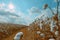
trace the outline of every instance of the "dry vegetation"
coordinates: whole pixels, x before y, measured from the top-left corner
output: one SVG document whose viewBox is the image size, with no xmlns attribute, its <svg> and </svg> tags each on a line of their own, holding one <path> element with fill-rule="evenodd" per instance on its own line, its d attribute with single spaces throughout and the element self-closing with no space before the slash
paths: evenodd
<svg viewBox="0 0 60 40">
<path fill-rule="evenodd" d="M 39 19 L 39 17 L 37 21 L 36 19 L 32 24 L 29 25 L 34 29 L 35 34 L 34 35 L 35 38 L 33 39 L 38 40 L 49 40 L 50 38 L 54 38 L 56 40 L 60 40 L 60 20 L 57 20 L 57 16 L 55 14 L 52 18 L 48 18 L 48 17 L 44 19 Z M 39 31 L 41 33 L 36 33 Z M 43 36 L 40 35 L 43 34 Z M 52 28 L 52 32 L 51 30 Z M 56 33 L 58 34 L 55 34 Z"/>
<path fill-rule="evenodd" d="M 2 38 L 7 38 L 8 37 L 14 33 L 18 30 L 22 29 L 23 28 L 27 26 L 23 25 L 13 24 L 1 23 L 0 24 L 0 40 L 4 39 Z"/>
</svg>

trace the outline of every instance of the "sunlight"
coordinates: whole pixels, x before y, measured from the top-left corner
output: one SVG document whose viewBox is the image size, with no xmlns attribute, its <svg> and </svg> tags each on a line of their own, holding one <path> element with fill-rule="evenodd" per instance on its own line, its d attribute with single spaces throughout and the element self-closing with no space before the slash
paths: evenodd
<svg viewBox="0 0 60 40">
<path fill-rule="evenodd" d="M 14 9 L 14 6 L 11 2 L 8 6 L 9 9 Z"/>
</svg>

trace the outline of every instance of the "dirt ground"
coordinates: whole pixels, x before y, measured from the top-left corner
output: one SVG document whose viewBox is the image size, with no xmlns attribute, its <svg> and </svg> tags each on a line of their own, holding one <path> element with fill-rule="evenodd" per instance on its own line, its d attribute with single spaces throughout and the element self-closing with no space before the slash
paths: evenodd
<svg viewBox="0 0 60 40">
<path fill-rule="evenodd" d="M 24 34 L 22 39 L 20 40 L 34 40 L 34 34 L 30 29 L 29 31 L 28 27 L 18 30 L 10 36 L 9 37 L 2 39 L 5 40 L 13 40 L 14 36 L 17 34 L 15 33 L 21 32 L 25 33 Z"/>
</svg>

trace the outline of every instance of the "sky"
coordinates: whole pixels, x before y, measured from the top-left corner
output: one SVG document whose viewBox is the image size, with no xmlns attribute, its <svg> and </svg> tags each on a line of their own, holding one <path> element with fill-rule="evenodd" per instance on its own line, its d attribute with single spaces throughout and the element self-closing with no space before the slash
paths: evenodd
<svg viewBox="0 0 60 40">
<path fill-rule="evenodd" d="M 0 23 L 8 23 L 21 24 L 28 25 L 34 21 L 37 17 L 41 17 L 42 15 L 49 16 L 49 18 L 52 14 L 51 12 L 48 8 L 45 10 L 43 9 L 44 5 L 44 4 L 48 4 L 49 6 L 49 8 L 50 6 L 55 13 L 56 11 L 55 12 L 56 8 L 56 1 L 54 0 L 0 0 Z M 49 14 L 48 15 L 48 13 L 49 13 Z"/>
</svg>

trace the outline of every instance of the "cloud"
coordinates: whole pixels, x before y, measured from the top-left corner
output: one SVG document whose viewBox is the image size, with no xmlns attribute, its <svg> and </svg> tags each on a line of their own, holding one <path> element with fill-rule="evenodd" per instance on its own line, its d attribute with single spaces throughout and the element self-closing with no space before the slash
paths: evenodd
<svg viewBox="0 0 60 40">
<path fill-rule="evenodd" d="M 39 14 L 40 16 L 41 10 L 40 9 L 36 7 L 33 7 L 27 10 L 28 14 L 28 15 L 24 17 L 26 18 L 24 18 L 26 22 L 28 25 L 34 21 L 35 20 L 35 16 L 36 18 Z"/>
<path fill-rule="evenodd" d="M 3 6 L 3 9 L 0 9 L 0 22 L 3 23 L 1 22 L 8 23 L 14 23 L 15 20 L 19 17 L 21 17 L 15 13 L 17 12 L 11 12 L 14 10 L 5 9 Z"/>
<path fill-rule="evenodd" d="M 17 19 L 19 17 L 15 16 L 9 15 L 10 18 Z"/>
<path fill-rule="evenodd" d="M 24 13 L 20 11 L 20 12 L 15 10 L 11 10 L 3 7 L 0 9 L 0 22 L 3 23 L 12 23 L 19 24 L 23 24 L 27 25 L 28 21 L 27 23 L 27 18 L 24 14 Z"/>
<path fill-rule="evenodd" d="M 28 24 L 32 23 L 35 19 L 36 17 L 37 19 L 37 16 L 41 15 L 41 10 L 40 9 L 36 7 L 33 7 L 27 10 L 28 13 L 28 16 L 25 17 L 25 20 L 28 20 L 26 21 L 27 23 Z"/>
<path fill-rule="evenodd" d="M 0 3 L 0 22 L 6 22 L 4 23 L 9 22 L 11 22 L 13 17 L 14 20 L 16 17 L 20 17 L 15 13 L 15 10 L 10 10 L 7 8 L 5 7 L 7 7 L 5 3 Z"/>
<path fill-rule="evenodd" d="M 5 12 L 10 11 L 8 12 L 13 13 L 17 11 L 14 9 L 5 9 Z"/>
<path fill-rule="evenodd" d="M 41 10 L 41 14 L 34 19 L 37 19 L 37 18 L 45 20 L 45 18 L 49 17 L 48 18 L 51 18 L 53 16 L 52 12 L 49 9 L 46 9 L 46 10 Z M 52 9 L 54 11 L 54 13 L 57 11 L 55 9 Z M 54 10 L 55 10 L 55 11 Z"/>
<path fill-rule="evenodd" d="M 21 12 L 16 12 L 18 13 L 15 12 L 13 13 L 9 11 L 1 10 L 0 11 L 0 22 L 3 23 L 12 23 L 19 24 L 23 24 L 27 25 L 30 21 L 31 19 L 27 16 L 26 16 Z"/>
<path fill-rule="evenodd" d="M 22 12 L 21 11 L 17 11 L 14 9 L 9 9 L 4 7 L 7 7 L 2 5 L 4 4 L 1 4 L 0 7 L 0 22 L 3 23 L 12 23 L 19 24 L 23 24 L 27 25 L 32 22 L 32 19 L 30 15 L 26 15 Z M 36 14 L 38 9 L 36 8 L 37 9 L 36 11 L 33 7 L 32 11 L 34 9 L 36 12 Z"/>
<path fill-rule="evenodd" d="M 5 12 L 3 9 L 1 12 L 0 10 L 0 15 L 7 16 L 12 15 L 13 16 L 17 16 L 18 18 L 18 15 L 14 13 L 10 13 L 9 11 Z"/>
<path fill-rule="evenodd" d="M 7 9 L 0 10 L 0 16 L 1 14 L 0 18 L 1 20 L 0 21 L 3 22 L 12 23 L 19 24 L 23 24 L 28 25 L 33 22 L 36 18 L 41 18 L 41 15 L 44 20 L 46 18 L 44 17 L 48 17 L 46 16 L 51 17 L 52 14 L 50 10 L 49 9 L 43 10 L 38 9 L 40 8 L 33 7 L 27 11 L 28 15 L 27 15 L 24 13 L 20 11 L 15 12 L 17 11 L 15 9 L 14 12 L 11 12 L 11 10 Z M 54 10 L 55 10 L 55 9 L 54 8 Z M 44 15 L 44 16 L 43 17 L 43 15 Z"/>
<path fill-rule="evenodd" d="M 1 3 L 0 5 L 0 9 L 1 8 L 5 6 L 5 3 Z"/>
<path fill-rule="evenodd" d="M 0 10 L 4 10 L 5 9 L 5 5 L 6 4 L 2 3 L 0 5 Z"/>
<path fill-rule="evenodd" d="M 5 22 L 5 23 L 9 21 L 9 18 L 5 16 L 0 15 L 0 21 L 1 23 Z"/>
<path fill-rule="evenodd" d="M 8 5 L 3 2 L 4 3 L 0 3 L 0 10 L 3 10 L 11 12 L 15 12 L 16 10 L 15 11 L 15 6 L 11 3 L 8 4 Z M 11 10 L 11 8 L 12 8 L 12 9 Z"/>
<path fill-rule="evenodd" d="M 53 2 L 57 2 L 57 0 L 53 0 L 55 1 Z M 59 2 L 60 0 L 58 0 Z"/>
<path fill-rule="evenodd" d="M 47 9 L 45 10 L 41 10 L 41 15 L 40 15 L 34 18 L 37 19 L 39 19 L 37 18 L 45 20 L 46 17 L 50 17 L 49 18 L 53 16 L 53 15 L 51 11 L 51 10 Z M 56 8 L 52 8 L 53 13 L 54 12 L 55 15 L 57 11 L 57 9 Z M 60 16 L 60 6 L 59 8 L 58 12 L 59 10 L 59 15 L 57 16 Z M 60 19 L 60 18 L 59 17 L 59 19 Z"/>
<path fill-rule="evenodd" d="M 32 7 L 32 8 L 28 10 L 28 15 L 27 15 L 24 13 L 20 11 L 16 11 L 15 9 L 9 9 L 7 5 L 5 6 L 1 6 L 4 4 L 1 4 L 0 9 L 0 14 L 1 16 L 0 17 L 1 21 L 0 19 L 1 22 L 14 23 L 19 24 L 23 24 L 27 25 L 32 22 L 33 19 L 29 13 L 33 14 L 41 12 L 40 11 L 38 8 L 34 7 Z M 10 6 L 11 6 L 11 5 L 10 4 Z M 6 8 L 5 9 L 5 7 L 6 7 Z"/>
<path fill-rule="evenodd" d="M 36 13 L 40 13 L 41 12 L 39 8 L 35 7 L 30 8 L 32 9 L 28 9 L 28 13 L 31 15 Z"/>
</svg>

